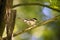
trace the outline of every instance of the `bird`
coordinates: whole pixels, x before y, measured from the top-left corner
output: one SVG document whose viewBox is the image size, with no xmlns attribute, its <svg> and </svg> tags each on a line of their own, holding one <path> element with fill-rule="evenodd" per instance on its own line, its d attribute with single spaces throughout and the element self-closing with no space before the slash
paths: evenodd
<svg viewBox="0 0 60 40">
<path fill-rule="evenodd" d="M 24 19 L 24 22 L 30 26 L 34 26 L 36 24 L 37 20 L 36 18 L 31 18 L 33 19 Z"/>
</svg>

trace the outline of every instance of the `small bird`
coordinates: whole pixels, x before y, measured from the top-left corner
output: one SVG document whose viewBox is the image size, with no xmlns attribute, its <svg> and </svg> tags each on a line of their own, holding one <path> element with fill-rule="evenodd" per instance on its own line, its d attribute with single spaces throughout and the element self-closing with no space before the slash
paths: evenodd
<svg viewBox="0 0 60 40">
<path fill-rule="evenodd" d="M 33 19 L 25 19 L 24 22 L 28 24 L 30 26 L 34 26 L 36 24 L 37 20 L 36 18 L 31 18 Z"/>
</svg>

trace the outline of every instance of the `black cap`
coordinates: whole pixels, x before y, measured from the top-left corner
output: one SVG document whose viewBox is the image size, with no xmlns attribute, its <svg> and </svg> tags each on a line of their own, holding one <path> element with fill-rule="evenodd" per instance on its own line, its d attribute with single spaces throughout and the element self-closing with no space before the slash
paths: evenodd
<svg viewBox="0 0 60 40">
<path fill-rule="evenodd" d="M 38 19 L 34 18 L 32 18 L 36 20 Z"/>
</svg>

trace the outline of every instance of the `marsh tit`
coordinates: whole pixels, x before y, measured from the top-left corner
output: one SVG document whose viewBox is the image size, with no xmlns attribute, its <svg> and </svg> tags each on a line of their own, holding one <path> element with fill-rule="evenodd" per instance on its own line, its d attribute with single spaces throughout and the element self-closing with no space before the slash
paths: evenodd
<svg viewBox="0 0 60 40">
<path fill-rule="evenodd" d="M 35 18 L 31 19 L 25 19 L 24 22 L 31 26 L 34 26 L 36 24 L 37 20 L 38 19 Z"/>
</svg>

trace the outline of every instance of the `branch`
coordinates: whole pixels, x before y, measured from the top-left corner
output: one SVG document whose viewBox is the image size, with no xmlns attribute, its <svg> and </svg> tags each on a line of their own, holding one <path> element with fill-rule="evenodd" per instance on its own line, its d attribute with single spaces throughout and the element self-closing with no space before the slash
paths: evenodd
<svg viewBox="0 0 60 40">
<path fill-rule="evenodd" d="M 49 8 L 58 12 L 60 12 L 60 10 L 55 8 L 51 7 L 50 6 L 39 3 L 21 3 L 23 4 L 18 4 L 13 6 L 12 8 L 18 7 L 21 6 L 28 6 L 35 5 L 45 7 Z"/>
<path fill-rule="evenodd" d="M 50 19 L 46 21 L 43 21 L 38 23 L 32 27 L 32 26 L 20 32 L 14 34 L 13 37 L 14 37 L 25 32 L 26 32 L 35 28 L 38 26 L 41 26 L 51 22 L 56 21 L 59 16 L 60 18 L 60 15 L 56 16 L 55 17 Z"/>
<path fill-rule="evenodd" d="M 38 27 L 39 26 L 41 26 L 49 23 L 57 20 L 58 16 L 59 18 L 60 16 L 60 15 L 56 16 L 54 18 L 48 19 L 50 20 L 40 22 L 36 25 L 32 27 L 32 26 L 26 29 L 21 31 L 22 32 L 15 33 L 14 32 L 13 37 L 17 36 L 23 33 L 31 30 Z M 5 39 L 7 37 L 2 38 Z"/>
</svg>

